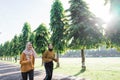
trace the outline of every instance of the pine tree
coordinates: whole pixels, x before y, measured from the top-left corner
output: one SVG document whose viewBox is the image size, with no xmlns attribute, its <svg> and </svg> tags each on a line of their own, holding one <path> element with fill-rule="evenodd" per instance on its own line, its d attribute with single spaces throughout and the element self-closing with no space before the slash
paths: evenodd
<svg viewBox="0 0 120 80">
<path fill-rule="evenodd" d="M 22 50 L 25 49 L 26 44 L 29 40 L 31 33 L 31 28 L 30 24 L 26 22 L 23 27 L 22 32 L 22 42 L 21 47 L 22 45 Z"/>
<path fill-rule="evenodd" d="M 87 49 L 96 48 L 98 47 L 100 43 L 102 43 L 103 36 L 102 33 L 103 29 L 102 31 L 101 23 L 100 25 L 96 20 L 97 19 L 95 15 L 91 12 L 90 12 L 88 7 L 87 6 L 87 5 L 84 0 L 70 0 L 70 8 L 67 10 L 70 11 L 70 15 L 71 19 L 70 18 L 71 24 L 68 30 L 68 38 L 70 42 L 69 47 L 73 49 L 81 49 L 82 64 L 82 68 L 85 68 L 85 55 L 84 50 Z"/>
<path fill-rule="evenodd" d="M 32 44 L 33 47 L 35 47 L 35 33 L 33 31 L 30 36 L 29 40 Z"/>
<path fill-rule="evenodd" d="M 59 53 L 61 53 L 65 50 L 65 46 L 64 33 L 64 25 L 65 27 L 64 23 L 63 18 L 64 20 L 64 11 L 63 6 L 60 0 L 54 0 L 54 2 L 52 6 L 50 17 L 50 28 L 52 33 L 51 37 L 51 41 L 54 47 L 54 49 L 57 53 L 58 62 L 56 67 L 59 67 L 60 66 L 59 61 Z"/>
<path fill-rule="evenodd" d="M 35 42 L 36 50 L 39 54 L 44 52 L 45 51 L 48 44 L 48 39 L 49 39 L 48 35 L 48 31 L 45 24 L 41 23 L 43 24 L 39 24 L 41 25 L 34 31 L 35 33 Z"/>
</svg>

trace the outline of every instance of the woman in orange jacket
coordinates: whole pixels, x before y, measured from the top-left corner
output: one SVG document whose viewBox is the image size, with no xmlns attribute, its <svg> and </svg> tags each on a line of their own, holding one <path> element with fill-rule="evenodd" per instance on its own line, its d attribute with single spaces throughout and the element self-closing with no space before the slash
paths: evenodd
<svg viewBox="0 0 120 80">
<path fill-rule="evenodd" d="M 34 66 L 36 54 L 35 50 L 33 48 L 31 43 L 29 41 L 26 45 L 26 47 L 24 51 L 22 53 L 20 59 L 21 69 L 21 73 L 23 80 L 27 80 L 27 79 L 29 75 L 29 80 L 34 80 Z"/>
<path fill-rule="evenodd" d="M 48 46 L 48 50 L 44 52 L 42 56 L 42 60 L 43 60 L 46 73 L 46 75 L 44 79 L 45 80 L 52 80 L 53 68 L 53 61 L 58 62 L 58 59 L 55 58 L 55 51 L 54 53 L 52 44 L 49 44 Z"/>
</svg>

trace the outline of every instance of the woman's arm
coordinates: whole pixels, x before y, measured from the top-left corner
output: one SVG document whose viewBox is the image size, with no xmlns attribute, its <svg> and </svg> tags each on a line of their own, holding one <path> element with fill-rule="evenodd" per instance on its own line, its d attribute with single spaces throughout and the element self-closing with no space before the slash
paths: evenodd
<svg viewBox="0 0 120 80">
<path fill-rule="evenodd" d="M 25 60 L 25 54 L 23 52 L 20 57 L 20 64 L 26 64 L 30 62 L 30 60 Z"/>
<path fill-rule="evenodd" d="M 53 60 L 56 62 L 58 62 L 58 59 L 55 58 L 55 53 L 52 54 L 54 55 Z"/>
</svg>

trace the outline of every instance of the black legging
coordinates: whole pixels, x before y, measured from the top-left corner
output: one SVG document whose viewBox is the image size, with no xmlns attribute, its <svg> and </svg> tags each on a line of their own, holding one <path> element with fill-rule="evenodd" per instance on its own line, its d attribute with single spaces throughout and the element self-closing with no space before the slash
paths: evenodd
<svg viewBox="0 0 120 80">
<path fill-rule="evenodd" d="M 22 76 L 23 80 L 27 80 L 27 79 L 29 75 L 29 80 L 34 80 L 34 70 L 31 70 L 27 72 L 22 72 Z"/>
<path fill-rule="evenodd" d="M 50 62 L 44 64 L 44 65 L 46 72 L 46 76 L 44 80 L 52 80 L 53 67 L 53 62 L 52 61 Z"/>
</svg>

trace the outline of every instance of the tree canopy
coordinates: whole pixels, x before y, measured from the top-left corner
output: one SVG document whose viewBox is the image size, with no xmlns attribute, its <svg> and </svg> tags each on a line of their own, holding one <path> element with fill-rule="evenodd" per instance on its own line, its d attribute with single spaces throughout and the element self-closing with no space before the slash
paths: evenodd
<svg viewBox="0 0 120 80">
<path fill-rule="evenodd" d="M 60 0 L 54 0 L 54 2 L 52 6 L 51 10 L 50 14 L 51 12 L 50 17 L 50 24 L 51 34 L 52 32 L 51 37 L 51 41 L 53 45 L 55 50 L 60 53 L 65 50 L 65 46 L 64 31 L 65 31 L 64 28 L 65 25 L 63 20 L 65 16 L 64 15 L 64 9 L 62 4 Z"/>
<path fill-rule="evenodd" d="M 45 51 L 48 44 L 49 37 L 48 32 L 48 31 L 45 24 L 41 23 L 43 24 L 39 24 L 41 25 L 34 31 L 35 33 L 35 41 L 36 51 L 39 53 L 43 53 Z"/>
<path fill-rule="evenodd" d="M 120 4 L 119 0 L 106 0 L 110 2 L 110 11 L 112 18 L 108 24 L 107 25 L 106 32 L 106 36 L 108 40 L 107 45 L 109 47 L 116 47 L 119 51 L 120 49 L 120 44 L 119 46 L 120 42 L 120 35 L 119 37 L 120 33 L 120 17 L 119 19 L 120 15 Z"/>
<path fill-rule="evenodd" d="M 101 42 L 102 44 L 103 34 L 102 24 L 101 24 L 96 20 L 97 18 L 93 13 L 89 11 L 89 7 L 87 5 L 84 0 L 71 0 L 69 1 L 70 5 L 70 8 L 67 10 L 70 11 L 70 15 L 71 19 L 70 18 L 71 23 L 69 28 L 68 29 L 68 38 L 70 41 L 70 47 L 74 49 L 84 49 L 97 48 L 100 44 Z"/>
</svg>

